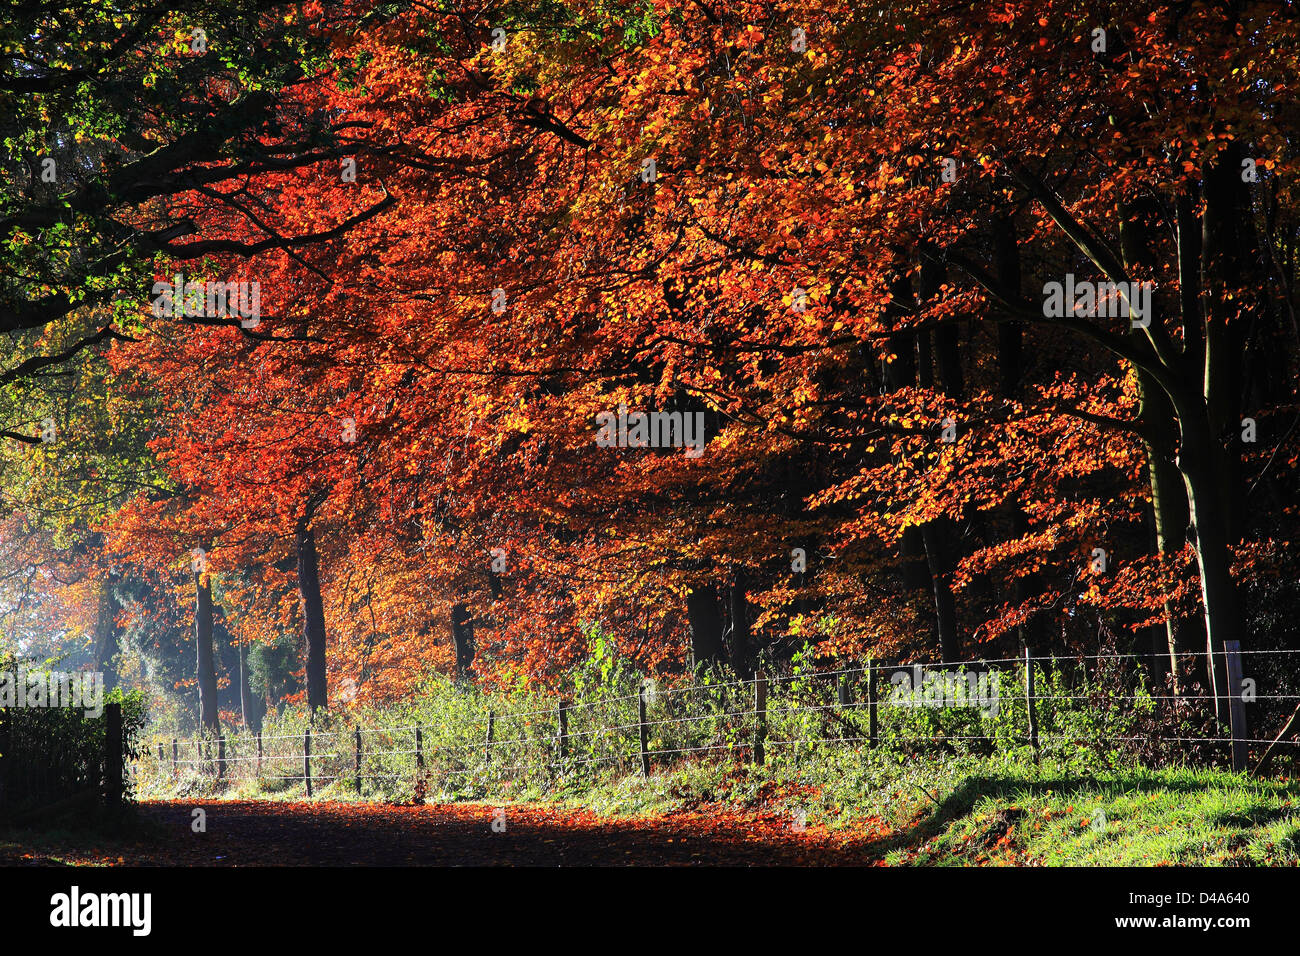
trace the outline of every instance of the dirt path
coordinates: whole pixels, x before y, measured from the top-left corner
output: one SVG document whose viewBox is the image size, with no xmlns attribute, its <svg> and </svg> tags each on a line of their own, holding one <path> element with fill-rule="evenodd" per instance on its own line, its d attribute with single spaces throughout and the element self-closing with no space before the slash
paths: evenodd
<svg viewBox="0 0 1300 956">
<path fill-rule="evenodd" d="M 145 802 L 140 811 L 152 824 L 149 835 L 130 842 L 75 849 L 34 847 L 32 856 L 0 862 L 44 863 L 51 856 L 70 862 L 116 865 L 452 866 L 693 865 L 869 865 L 879 860 L 878 836 L 870 833 L 831 833 L 815 826 L 798 833 L 788 817 L 738 812 L 725 808 L 632 819 L 604 818 L 588 811 L 525 805 L 504 806 L 504 831 L 493 829 L 495 806 L 484 804 L 399 806 L 375 804 L 242 802 Z M 191 824 L 195 808 L 206 811 L 206 833 L 193 832 Z"/>
</svg>

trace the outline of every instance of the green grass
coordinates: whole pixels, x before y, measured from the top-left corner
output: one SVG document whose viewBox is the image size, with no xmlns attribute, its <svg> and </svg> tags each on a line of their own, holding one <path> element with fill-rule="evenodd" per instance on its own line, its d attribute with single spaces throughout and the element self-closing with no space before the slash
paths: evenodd
<svg viewBox="0 0 1300 956">
<path fill-rule="evenodd" d="M 792 772 L 791 768 L 731 768 L 701 765 L 641 779 L 627 776 L 600 782 L 584 795 L 557 795 L 555 801 L 615 815 L 635 815 L 717 807 L 763 811 L 837 829 L 864 831 L 877 841 L 882 859 L 894 865 L 1211 866 L 1300 864 L 1300 784 L 1278 781 L 1255 781 L 1223 771 L 1198 769 L 1114 770 L 1091 774 L 1009 761 L 936 760 L 892 762 L 885 758 L 854 773 Z"/>
<path fill-rule="evenodd" d="M 1292 783 L 1251 781 L 1223 771 L 1173 769 L 1107 773 L 1090 777 L 1043 774 L 972 775 L 963 780 L 903 844 L 886 855 L 890 863 L 936 865 L 982 862 L 1028 863 L 1055 866 L 1163 866 L 1296 865 L 1300 860 L 1300 788 Z"/>
</svg>

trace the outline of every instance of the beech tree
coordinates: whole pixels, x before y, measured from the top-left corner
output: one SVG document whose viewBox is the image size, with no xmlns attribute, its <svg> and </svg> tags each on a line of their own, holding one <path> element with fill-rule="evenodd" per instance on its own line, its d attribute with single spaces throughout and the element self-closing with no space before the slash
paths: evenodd
<svg viewBox="0 0 1300 956">
<path fill-rule="evenodd" d="M 223 602 L 252 642 L 301 634 L 307 706 L 404 694 L 433 668 L 468 679 L 562 683 L 595 631 L 647 672 L 727 665 L 744 677 L 811 647 L 819 661 L 914 656 L 946 660 L 1099 649 L 1099 632 L 1147 650 L 1152 633 L 1179 694 L 1203 679 L 1222 708 L 1224 647 L 1253 638 L 1266 580 L 1290 571 L 1297 395 L 1295 121 L 1287 94 L 1297 49 L 1292 5 L 1039 2 L 650 4 L 627 10 L 582 1 L 541 7 L 322 9 L 325 20 L 289 19 L 298 64 L 278 69 L 279 38 L 252 43 L 273 82 L 205 160 L 196 151 L 165 194 L 123 193 L 122 221 L 157 234 L 131 280 L 141 289 L 187 266 L 198 280 L 259 283 L 262 310 L 255 323 L 196 309 L 162 317 L 136 303 L 97 348 L 156 393 L 150 447 L 167 482 L 103 517 L 111 538 L 144 564 L 155 549 L 177 570 L 195 542 L 206 541 Z"/>
</svg>

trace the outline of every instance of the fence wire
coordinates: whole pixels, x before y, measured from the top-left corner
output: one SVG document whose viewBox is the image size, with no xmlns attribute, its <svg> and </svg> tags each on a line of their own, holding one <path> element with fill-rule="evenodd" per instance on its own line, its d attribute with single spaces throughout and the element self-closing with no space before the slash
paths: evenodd
<svg viewBox="0 0 1300 956">
<path fill-rule="evenodd" d="M 321 725 L 301 732 L 153 740 L 137 763 L 136 773 L 173 785 L 185 774 L 232 783 L 255 780 L 264 785 L 347 786 L 363 796 L 434 789 L 485 792 L 508 783 L 553 787 L 574 776 L 616 765 L 622 770 L 726 753 L 743 760 L 804 758 L 827 748 L 914 752 L 936 747 L 975 754 L 1030 747 L 1036 756 L 1087 753 L 1177 753 L 1206 760 L 1259 758 L 1265 750 L 1294 748 L 1300 741 L 1248 734 L 1244 720 L 1225 721 L 1224 713 L 1242 714 L 1231 697 L 1188 686 L 1178 693 L 1146 689 L 1137 667 L 1122 675 L 1105 671 L 1112 663 L 1151 659 L 1135 653 L 1044 657 L 999 659 L 952 664 L 875 665 L 659 687 L 650 681 L 637 692 L 542 708 L 511 710 L 469 698 L 446 722 L 367 726 Z M 1258 709 L 1269 702 L 1300 701 L 1300 693 L 1243 694 L 1238 699 Z M 1252 650 L 1251 662 L 1272 654 L 1289 664 L 1295 651 Z"/>
</svg>

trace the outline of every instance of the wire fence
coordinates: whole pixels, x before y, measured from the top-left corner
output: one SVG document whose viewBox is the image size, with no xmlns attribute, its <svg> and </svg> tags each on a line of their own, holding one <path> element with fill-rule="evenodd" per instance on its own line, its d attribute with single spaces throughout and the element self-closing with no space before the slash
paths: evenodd
<svg viewBox="0 0 1300 956">
<path fill-rule="evenodd" d="M 1248 705 L 1257 725 L 1273 726 L 1280 715 L 1300 713 L 1295 650 L 1238 650 L 1232 645 L 1224 652 L 1228 685 L 1215 694 L 1193 678 L 1162 687 L 1137 661 L 1150 663 L 1149 655 L 1111 654 L 1011 658 L 952 664 L 876 664 L 820 671 L 789 668 L 785 673 L 666 686 L 646 681 L 628 693 L 516 710 L 478 692 L 457 692 L 443 699 L 436 713 L 393 725 L 347 724 L 347 715 L 328 711 L 283 732 L 152 739 L 134 769 L 145 788 L 167 789 L 206 780 L 230 785 L 255 781 L 266 789 L 301 787 L 308 795 L 328 786 L 366 796 L 422 795 L 432 791 L 482 795 L 520 784 L 549 789 L 612 769 L 644 773 L 690 760 L 811 761 L 876 749 L 897 753 L 947 752 L 980 755 L 1022 751 L 1029 757 L 1168 760 L 1179 759 L 1257 769 L 1280 753 L 1295 754 L 1286 728 L 1272 737 L 1249 732 Z M 1243 658 L 1254 674 L 1242 677 Z"/>
</svg>

